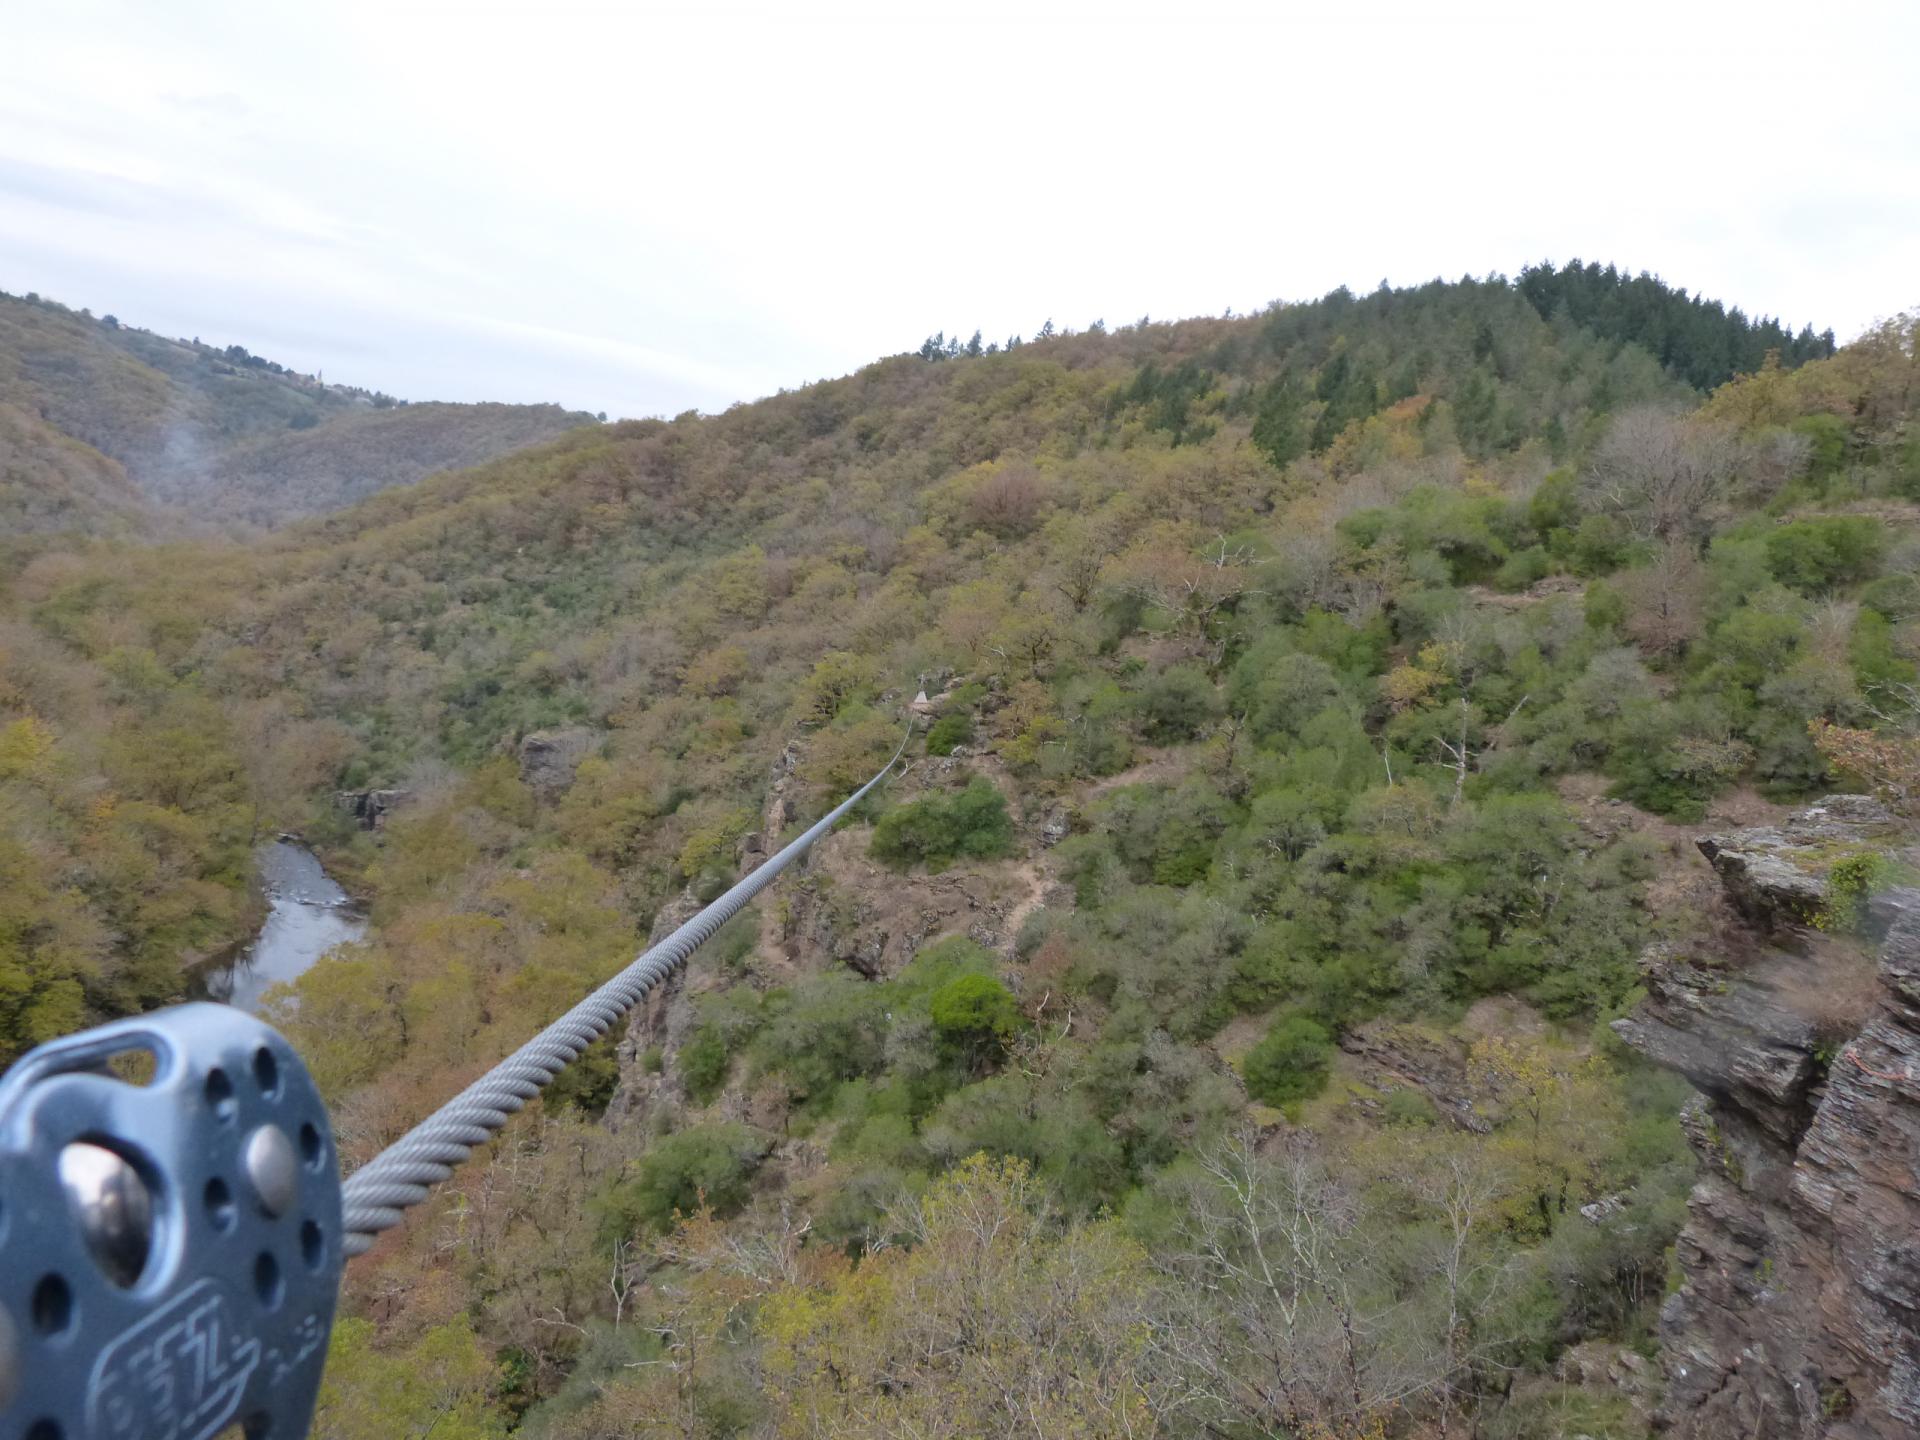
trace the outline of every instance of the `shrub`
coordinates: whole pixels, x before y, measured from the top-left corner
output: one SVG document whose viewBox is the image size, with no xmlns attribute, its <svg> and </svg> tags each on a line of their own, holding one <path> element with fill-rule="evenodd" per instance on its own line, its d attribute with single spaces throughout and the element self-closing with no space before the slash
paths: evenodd
<svg viewBox="0 0 1920 1440">
<path fill-rule="evenodd" d="M 974 734 L 972 718 L 968 712 L 961 710 L 951 710 L 938 718 L 930 728 L 927 739 L 927 753 L 931 756 L 949 756 L 957 746 L 971 742 Z"/>
<path fill-rule="evenodd" d="M 1233 684 L 1234 701 L 1248 716 L 1252 731 L 1261 738 L 1297 736 L 1306 723 L 1336 701 L 1341 693 L 1337 674 L 1327 662 L 1312 655 L 1288 652 L 1281 648 L 1286 643 L 1277 637 L 1255 646 L 1236 666 Z"/>
<path fill-rule="evenodd" d="M 1863 607 L 1878 612 L 1890 621 L 1901 622 L 1920 616 L 1920 576 L 1909 571 L 1882 576 L 1867 585 L 1859 595 Z"/>
<path fill-rule="evenodd" d="M 1161 743 L 1190 740 L 1203 731 L 1216 716 L 1219 702 L 1214 686 L 1204 673 L 1192 666 L 1175 666 L 1153 676 L 1141 690 L 1137 702 L 1142 734 L 1151 742 Z"/>
<path fill-rule="evenodd" d="M 589 1116 L 596 1116 L 603 1112 L 611 1099 L 619 1079 L 619 1068 L 613 1035 L 607 1035 L 594 1042 L 571 1064 L 561 1070 L 547 1089 L 544 1100 L 547 1105 L 571 1108 Z"/>
<path fill-rule="evenodd" d="M 731 1057 L 723 1035 L 717 1026 L 702 1025 L 682 1048 L 678 1057 L 680 1073 L 690 1096 L 698 1105 L 710 1104 L 724 1086 L 731 1067 Z"/>
<path fill-rule="evenodd" d="M 1015 998 L 997 978 L 978 973 L 962 975 L 946 983 L 931 998 L 928 1011 L 937 1034 L 975 1064 L 1002 1051 L 1018 1029 L 1023 1018 Z"/>
<path fill-rule="evenodd" d="M 1387 1094 L 1382 1104 L 1383 1118 L 1388 1125 L 1399 1127 L 1431 1127 L 1438 1123 L 1439 1115 L 1433 1103 L 1423 1092 L 1413 1089 L 1397 1089 Z"/>
<path fill-rule="evenodd" d="M 1608 793 L 1642 808 L 1688 824 L 1704 818 L 1705 802 L 1736 779 L 1754 759 L 1753 746 L 1737 737 L 1715 732 L 1705 717 L 1689 717 L 1697 722 L 1688 728 L 1680 717 L 1661 713 L 1650 706 L 1636 706 L 1618 729 L 1617 744 L 1608 757 L 1606 771 L 1616 781 Z"/>
<path fill-rule="evenodd" d="M 1583 602 L 1585 623 L 1590 628 L 1604 633 L 1622 629 L 1629 614 L 1626 599 L 1617 587 L 1604 583 L 1594 583 L 1587 587 Z"/>
<path fill-rule="evenodd" d="M 978 859 L 1000 858 L 1012 852 L 1013 832 L 1004 797 L 991 782 L 977 776 L 957 795 L 932 795 L 889 811 L 876 824 L 870 851 L 876 858 L 903 869 L 921 862 L 936 870 L 957 858 Z"/>
<path fill-rule="evenodd" d="M 841 1082 L 879 1072 L 884 1066 L 888 998 L 884 990 L 846 973 L 830 973 L 799 985 L 793 992 L 775 992 L 767 998 L 774 1015 L 756 1037 L 752 1048 L 760 1071 L 780 1074 L 794 1096 L 809 1099 L 826 1096 Z"/>
<path fill-rule="evenodd" d="M 1097 813 L 1135 880 L 1179 887 L 1196 883 L 1207 875 L 1217 843 L 1233 819 L 1232 806 L 1210 782 L 1196 776 L 1171 789 L 1149 785 L 1121 787 L 1098 804 Z"/>
<path fill-rule="evenodd" d="M 1833 863 L 1827 873 L 1827 899 L 1813 921 L 1822 930 L 1839 933 L 1855 932 L 1864 928 L 1868 901 L 1876 894 L 1893 884 L 1899 869 L 1890 857 L 1878 852 L 1861 852 L 1844 856 Z"/>
<path fill-rule="evenodd" d="M 1768 568 L 1777 581 L 1803 592 L 1813 592 L 1870 578 L 1878 569 L 1887 542 L 1883 523 L 1865 516 L 1830 516 L 1800 521 L 1777 528 L 1764 540 Z"/>
<path fill-rule="evenodd" d="M 750 906 L 724 924 L 702 950 L 711 957 L 723 973 L 736 974 L 745 968 L 745 963 L 759 942 L 760 918 L 756 908 Z"/>
<path fill-rule="evenodd" d="M 1332 1051 L 1332 1037 L 1324 1027 L 1304 1015 L 1293 1014 L 1278 1019 L 1266 1035 L 1247 1055 L 1243 1063 L 1243 1078 L 1251 1096 L 1269 1105 L 1280 1106 L 1316 1096 L 1325 1088 Z"/>
<path fill-rule="evenodd" d="M 1505 592 L 1523 590 L 1546 576 L 1552 567 L 1546 548 L 1535 546 L 1516 553 L 1508 558 L 1495 573 L 1494 585 Z"/>
<path fill-rule="evenodd" d="M 1900 453 L 1893 478 L 1893 493 L 1908 499 L 1920 499 L 1920 427 L 1910 427 L 1907 440 Z"/>
<path fill-rule="evenodd" d="M 1584 577 L 1594 577 L 1609 573 L 1623 564 L 1630 546 L 1630 538 L 1624 527 L 1613 515 L 1589 514 L 1583 519 L 1571 538 L 1569 550 L 1575 572 Z"/>
<path fill-rule="evenodd" d="M 1112 893 L 1099 909 L 1074 915 L 1063 924 L 1063 934 L 1078 956 L 1066 982 L 1069 988 L 1084 988 L 1097 997 L 1179 1037 L 1209 1034 L 1229 1017 L 1226 989 L 1254 927 L 1246 916 L 1212 896 L 1153 887 L 1129 887 Z"/>
<path fill-rule="evenodd" d="M 816 726 L 827 724 L 848 704 L 870 693 L 876 683 L 873 663 L 864 657 L 845 651 L 833 651 L 822 657 L 801 685 L 796 705 L 796 714 L 801 723 Z"/>
<path fill-rule="evenodd" d="M 1536 532 L 1545 535 L 1557 530 L 1569 530 L 1580 521 L 1577 484 L 1573 475 L 1569 470 L 1557 470 L 1545 476 L 1527 503 L 1527 522 Z"/>
<path fill-rule="evenodd" d="M 720 992 L 708 992 L 697 1001 L 699 1021 L 676 1057 L 677 1069 L 692 1099 L 698 1104 L 710 1104 L 724 1086 L 731 1071 L 732 1058 L 764 1027 L 767 1018 L 760 994 L 744 983 Z M 715 939 L 724 938 L 732 922 Z"/>
<path fill-rule="evenodd" d="M 766 1139 L 742 1124 L 728 1123 L 693 1127 L 656 1142 L 639 1161 L 634 1178 L 616 1186 L 603 1205 L 606 1223 L 623 1227 L 627 1235 L 643 1226 L 663 1231 L 673 1225 L 676 1214 L 689 1216 L 704 1205 L 721 1215 L 737 1210 L 748 1198 L 750 1181 L 769 1149 Z"/>
<path fill-rule="evenodd" d="M 1823 484 L 1839 473 L 1845 464 L 1849 438 L 1849 427 L 1838 415 L 1820 413 L 1799 418 L 1789 427 L 1793 433 L 1805 437 L 1809 445 L 1806 474 L 1809 480 Z"/>
</svg>

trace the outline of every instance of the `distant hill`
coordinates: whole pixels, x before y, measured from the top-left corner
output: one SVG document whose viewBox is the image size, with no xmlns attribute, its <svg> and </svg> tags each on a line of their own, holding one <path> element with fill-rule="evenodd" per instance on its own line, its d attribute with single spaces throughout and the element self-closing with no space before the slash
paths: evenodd
<svg viewBox="0 0 1920 1440">
<path fill-rule="evenodd" d="M 122 535 L 135 531 L 152 514 L 120 464 L 15 405 L 0 402 L 0 536 L 34 536 L 72 531 L 96 535 Z"/>
<path fill-rule="evenodd" d="M 368 900 L 372 928 L 267 1003 L 336 1113 L 342 1158 L 359 1164 L 888 760 L 919 689 L 933 711 L 886 788 L 566 1072 L 449 1193 L 355 1266 L 315 1433 L 570 1437 L 678 1433 L 689 1416 L 743 1440 L 829 1435 L 1331 1436 L 1644 1434 L 1611 1358 L 1659 1330 L 1680 1366 L 1751 1330 L 1738 1308 L 1762 1284 L 1837 1283 L 1729 1158 L 1758 1153 L 1777 1176 L 1833 1067 L 1821 1117 L 1899 1062 L 1866 934 L 1900 861 L 1827 828 L 1753 934 L 1696 842 L 1707 835 L 1771 836 L 1860 768 L 1912 803 L 1920 739 L 1920 316 L 1894 320 L 1843 348 L 1667 286 L 1580 273 L 1438 282 L 1211 318 L 922 348 L 718 414 L 595 426 L 257 538 L 45 548 L 0 582 L 0 1054 L 179 995 L 183 970 L 253 927 L 251 842 L 295 829 Z M 335 462 L 404 443 L 382 427 L 434 410 L 367 407 L 231 442 L 220 462 L 308 487 L 306 442 L 332 433 Z M 1639 1033 L 1716 1079 L 1763 1041 L 1796 1078 L 1767 1116 L 1697 1101 L 1615 1041 Z M 1722 1215 L 1765 1214 L 1814 1280 L 1718 1273 Z M 1810 1369 L 1844 1423 L 1890 1385 L 1850 1358 Z M 1778 1357 L 1745 1362 L 1737 1395 L 1794 1393 Z M 378 829 L 360 829 L 341 791 L 405 794 Z M 137 400 L 117 344 L 72 350 Z M 106 496 L 112 473 L 73 465 L 73 495 Z M 1821 933 L 1788 952 L 1790 904 Z M 274 372 L 229 399 L 282 400 Z M 1699 1183 L 1740 1210 L 1688 1208 Z M 447 1224 L 489 1195 L 488 1226 Z"/>
<path fill-rule="evenodd" d="M 319 427 L 257 433 L 222 453 L 204 470 L 173 473 L 163 497 L 196 511 L 213 502 L 229 508 L 233 518 L 264 526 L 343 508 L 386 489 L 409 484 L 431 473 L 477 465 L 541 442 L 592 421 L 592 417 L 551 405 L 427 403 L 385 408 L 356 407 L 335 414 Z"/>
<path fill-rule="evenodd" d="M 108 515 L 135 515 L 140 496 L 212 523 L 269 525 L 338 508 L 440 470 L 478 464 L 592 421 L 592 416 L 551 405 L 410 404 L 377 392 L 327 383 L 234 346 L 221 349 L 193 340 L 172 340 L 39 297 L 0 296 L 0 407 L 13 411 L 5 430 L 10 467 L 0 515 L 33 513 L 36 527 L 93 526 Z M 63 453 L 32 500 L 12 492 L 26 482 L 22 455 L 54 453 L 51 435 L 78 442 L 121 471 L 122 486 L 104 479 L 111 471 L 72 453 Z M 107 492 L 118 488 L 132 504 L 104 505 Z"/>
</svg>

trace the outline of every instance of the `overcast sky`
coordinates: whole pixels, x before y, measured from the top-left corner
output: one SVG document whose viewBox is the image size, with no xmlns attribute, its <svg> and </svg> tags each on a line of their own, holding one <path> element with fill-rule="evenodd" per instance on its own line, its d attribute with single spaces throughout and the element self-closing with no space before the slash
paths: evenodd
<svg viewBox="0 0 1920 1440">
<path fill-rule="evenodd" d="M 1920 301 L 1920 4 L 1555 4 L 1053 4 L 702 4 L 0 0 L 0 290 L 38 292 L 168 334 L 197 335 L 408 398 L 546 400 L 620 416 L 709 409 L 847 371 L 940 329 L 1029 334 L 1048 318 L 1070 325 L 1254 309 L 1272 300 L 1581 257 L 1611 260 L 1762 313 L 1850 333 Z"/>
</svg>

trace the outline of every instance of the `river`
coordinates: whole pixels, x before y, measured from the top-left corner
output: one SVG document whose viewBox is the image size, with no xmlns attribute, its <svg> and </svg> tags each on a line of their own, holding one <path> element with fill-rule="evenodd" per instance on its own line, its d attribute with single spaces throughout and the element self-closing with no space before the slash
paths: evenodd
<svg viewBox="0 0 1920 1440">
<path fill-rule="evenodd" d="M 329 948 L 362 938 L 367 925 L 344 890 L 328 876 L 312 853 L 297 844 L 282 839 L 260 846 L 256 857 L 262 888 L 271 908 L 258 936 L 231 959 L 202 970 L 196 978 L 199 997 L 227 1003 L 255 1013 L 267 988 L 300 976 Z"/>
</svg>

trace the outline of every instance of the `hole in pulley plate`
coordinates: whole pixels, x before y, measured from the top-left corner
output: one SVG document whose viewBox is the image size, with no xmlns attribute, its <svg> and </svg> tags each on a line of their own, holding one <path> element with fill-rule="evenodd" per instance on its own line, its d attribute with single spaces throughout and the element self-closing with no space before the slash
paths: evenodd
<svg viewBox="0 0 1920 1440">
<path fill-rule="evenodd" d="M 62 1149 L 57 1164 L 58 1175 L 76 1223 L 93 1258 L 110 1281 L 123 1289 L 135 1285 L 144 1271 L 153 1248 L 155 1211 L 153 1191 L 134 1163 L 116 1149 L 85 1139 L 71 1142 Z"/>
</svg>

